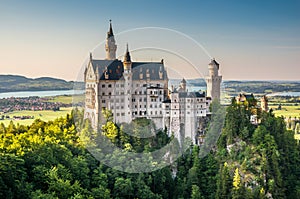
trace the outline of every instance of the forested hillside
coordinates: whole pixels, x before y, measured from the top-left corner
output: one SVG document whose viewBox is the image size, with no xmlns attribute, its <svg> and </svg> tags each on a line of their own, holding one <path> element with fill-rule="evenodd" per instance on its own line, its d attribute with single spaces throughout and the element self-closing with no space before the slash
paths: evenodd
<svg viewBox="0 0 300 199">
<path fill-rule="evenodd" d="M 272 113 L 261 113 L 262 123 L 258 126 L 252 125 L 249 120 L 251 112 L 251 107 L 236 104 L 233 100 L 232 105 L 228 107 L 224 129 L 217 146 L 205 158 L 199 158 L 199 147 L 193 146 L 174 164 L 149 173 L 125 173 L 111 168 L 98 161 L 86 150 L 85 145 L 91 131 L 89 122 L 80 120 L 83 112 L 75 110 L 64 118 L 59 118 L 52 122 L 44 122 L 37 119 L 31 126 L 23 126 L 11 124 L 6 127 L 0 124 L 0 198 L 58 198 L 62 199 L 73 198 L 169 198 L 221 198 L 300 198 L 300 173 L 299 146 L 293 138 L 293 133 L 285 129 L 283 118 L 275 118 Z M 112 122 L 110 115 L 106 113 L 108 122 L 102 128 L 103 134 L 98 136 L 105 136 L 114 144 L 126 151 L 142 152 L 158 149 L 170 142 L 174 137 L 169 138 L 165 132 L 158 132 L 154 137 L 145 139 L 133 137 L 124 133 L 126 127 L 120 127 Z M 135 121 L 147 125 L 151 122 L 146 120 Z M 176 176 L 171 175 L 175 166 L 177 171 Z M 143 133 L 138 129 L 134 129 L 136 134 Z M 79 127 L 79 133 L 75 127 Z"/>
<path fill-rule="evenodd" d="M 66 90 L 73 89 L 74 85 L 74 82 L 70 81 L 70 82 L 60 79 L 48 77 L 35 78 L 35 79 L 22 76 L 14 75 L 0 75 L 0 92 L 4 92 L 25 91 L 34 91 L 55 90 Z M 79 88 L 84 88 L 79 82 L 75 85 Z"/>
</svg>

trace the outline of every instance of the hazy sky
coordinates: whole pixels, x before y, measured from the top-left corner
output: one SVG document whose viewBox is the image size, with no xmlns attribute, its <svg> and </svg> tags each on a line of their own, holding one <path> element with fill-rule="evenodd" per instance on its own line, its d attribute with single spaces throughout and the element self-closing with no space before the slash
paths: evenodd
<svg viewBox="0 0 300 199">
<path fill-rule="evenodd" d="M 159 27 L 173 29 L 183 33 L 199 42 L 220 64 L 221 72 L 224 79 L 287 80 L 300 80 L 300 1 L 294 0 L 221 0 L 217 1 L 209 0 L 188 1 L 146 0 L 95 1 L 57 0 L 8 0 L 0 0 L 0 60 L 1 74 L 18 74 L 30 77 L 48 76 L 74 80 L 88 55 L 91 50 L 105 39 L 108 28 L 108 20 L 112 19 L 115 34 L 131 29 L 143 27 Z M 176 36 L 162 37 L 156 35 L 144 37 L 135 32 L 130 36 L 128 32 L 126 36 L 116 36 L 118 47 L 118 55 L 122 55 L 127 41 L 133 50 L 144 46 L 142 38 L 148 38 L 147 44 L 154 40 L 155 44 L 164 43 L 164 49 L 173 49 L 181 45 L 185 52 L 184 58 L 197 57 L 196 52 L 181 40 L 177 43 Z M 210 58 L 203 51 L 201 57 L 207 59 L 202 67 L 206 68 Z M 139 60 L 149 57 L 140 52 L 134 59 Z M 94 52 L 94 57 L 101 58 L 102 54 Z M 153 55 L 152 59 L 158 59 Z M 172 60 L 167 60 L 173 64 Z"/>
</svg>

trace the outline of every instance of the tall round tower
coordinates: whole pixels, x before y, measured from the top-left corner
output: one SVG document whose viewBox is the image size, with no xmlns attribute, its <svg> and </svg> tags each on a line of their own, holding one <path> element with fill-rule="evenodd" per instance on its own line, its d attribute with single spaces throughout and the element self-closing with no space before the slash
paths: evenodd
<svg viewBox="0 0 300 199">
<path fill-rule="evenodd" d="M 132 69 L 132 63 L 130 53 L 128 48 L 128 44 L 127 43 L 126 51 L 124 57 L 123 64 L 124 70 L 123 74 L 124 80 L 124 88 L 125 92 L 124 97 L 124 106 L 125 112 L 127 115 L 125 118 L 125 122 L 130 123 L 132 120 L 132 80 L 132 72 L 131 67 Z"/>
<path fill-rule="evenodd" d="M 223 76 L 219 75 L 219 63 L 216 62 L 215 59 L 212 59 L 208 67 L 209 71 L 209 75 L 210 76 L 206 77 L 207 89 L 207 95 L 209 98 L 210 96 L 212 100 L 216 99 L 220 100 L 220 86 L 222 81 L 222 77 Z"/>
<path fill-rule="evenodd" d="M 106 43 L 105 45 L 106 55 L 106 59 L 109 60 L 114 60 L 116 59 L 116 55 L 117 45 L 114 43 L 116 43 L 114 37 L 112 26 L 111 19 L 110 21 L 110 27 L 108 32 L 107 33 Z"/>
</svg>

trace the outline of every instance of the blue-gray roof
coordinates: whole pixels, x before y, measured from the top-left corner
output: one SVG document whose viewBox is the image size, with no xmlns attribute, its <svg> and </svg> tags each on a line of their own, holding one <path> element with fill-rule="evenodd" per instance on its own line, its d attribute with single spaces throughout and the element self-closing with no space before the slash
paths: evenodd
<svg viewBox="0 0 300 199">
<path fill-rule="evenodd" d="M 132 72 L 133 74 L 132 79 L 135 80 L 140 80 L 140 74 L 142 74 L 142 79 L 146 79 L 147 77 L 147 72 L 150 76 L 150 80 L 160 80 L 167 79 L 167 72 L 165 71 L 164 64 L 160 62 L 132 62 Z M 92 60 L 92 65 L 95 72 L 98 69 L 100 80 L 106 80 L 105 77 L 105 73 L 109 75 L 107 80 L 118 80 L 122 78 L 124 70 L 123 63 L 122 61 L 115 59 L 117 60 Z M 160 73 L 162 74 L 162 78 L 160 78 Z"/>
<path fill-rule="evenodd" d="M 202 93 L 198 92 L 179 92 L 179 97 L 182 98 L 196 98 L 205 97 L 205 92 L 200 92 Z"/>
</svg>

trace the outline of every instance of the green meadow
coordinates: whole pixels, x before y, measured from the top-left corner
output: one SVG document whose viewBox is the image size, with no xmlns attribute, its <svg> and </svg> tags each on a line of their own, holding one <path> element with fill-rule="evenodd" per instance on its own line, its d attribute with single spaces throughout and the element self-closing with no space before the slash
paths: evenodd
<svg viewBox="0 0 300 199">
<path fill-rule="evenodd" d="M 67 107 L 69 108 L 60 108 L 60 111 L 47 110 L 39 111 L 16 111 L 4 114 L 10 116 L 10 119 L 8 119 L 0 120 L 0 123 L 4 123 L 5 127 L 6 126 L 12 121 L 16 124 L 18 123 L 21 125 L 29 125 L 36 119 L 40 119 L 44 121 L 47 121 L 54 120 L 59 117 L 65 116 L 69 113 L 71 113 L 72 107 Z M 34 116 L 34 119 L 15 120 L 11 118 L 13 118 L 13 116 Z"/>
<path fill-rule="evenodd" d="M 273 109 L 273 113 L 277 116 L 292 117 L 300 117 L 300 105 L 296 106 L 295 107 L 295 103 L 284 103 L 286 104 L 282 104 L 281 109 L 282 110 L 277 110 L 278 106 L 279 105 L 271 105 L 268 107 Z"/>
<path fill-rule="evenodd" d="M 84 95 L 63 95 L 61 96 L 47 97 L 49 102 L 60 102 L 66 104 L 74 103 L 83 102 L 84 100 Z"/>
</svg>

